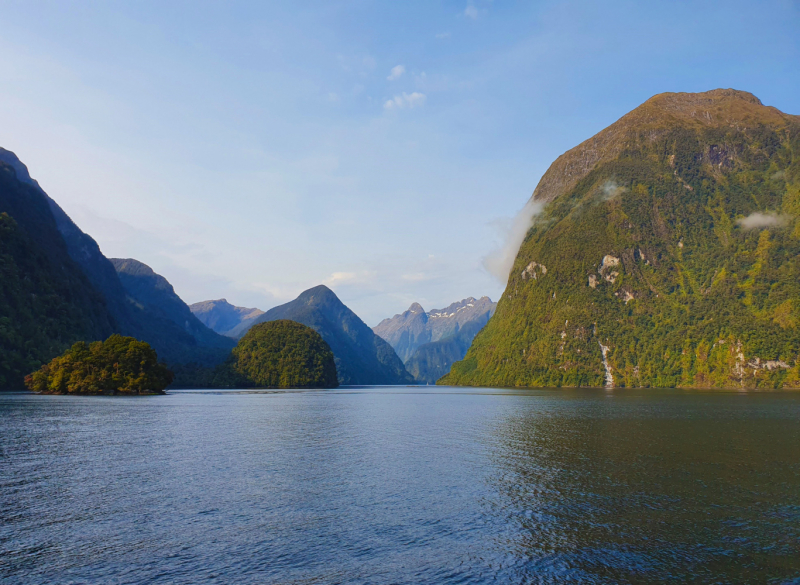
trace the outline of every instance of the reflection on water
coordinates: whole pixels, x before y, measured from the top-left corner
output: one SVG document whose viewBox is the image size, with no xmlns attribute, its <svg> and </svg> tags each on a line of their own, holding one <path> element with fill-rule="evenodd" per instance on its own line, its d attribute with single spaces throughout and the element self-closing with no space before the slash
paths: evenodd
<svg viewBox="0 0 800 585">
<path fill-rule="evenodd" d="M 344 388 L 333 392 L 177 392 L 164 397 L 100 398 L 0 395 L 0 578 L 10 583 L 377 583 L 720 582 L 796 582 L 800 572 L 800 394 L 690 394 L 678 392 L 566 392 L 404 388 Z"/>
<path fill-rule="evenodd" d="M 497 497 L 490 502 L 493 512 L 507 528 L 499 543 L 507 551 L 510 581 L 524 581 L 529 575 L 569 575 L 581 581 L 628 581 L 665 579 L 730 582 L 764 581 L 768 576 L 800 578 L 800 422 L 797 397 L 670 395 L 652 396 L 566 399 L 551 403 L 546 410 L 531 403 L 509 415 L 497 431 L 500 438 L 491 456 L 495 472 L 490 480 Z"/>
</svg>

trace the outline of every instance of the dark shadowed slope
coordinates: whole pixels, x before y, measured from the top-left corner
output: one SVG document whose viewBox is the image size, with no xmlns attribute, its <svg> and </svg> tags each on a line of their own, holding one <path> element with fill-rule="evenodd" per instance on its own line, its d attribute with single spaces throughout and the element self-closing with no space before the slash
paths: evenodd
<svg viewBox="0 0 800 585">
<path fill-rule="evenodd" d="M 0 259 L 0 390 L 23 389 L 23 377 L 62 352 L 74 342 L 82 340 L 104 339 L 114 331 L 115 324 L 102 297 L 92 286 L 78 264 L 73 261 L 59 232 L 47 201 L 39 189 L 19 179 L 15 167 L 6 163 L 9 151 L 0 151 Z"/>
<path fill-rule="evenodd" d="M 225 299 L 198 302 L 188 306 L 193 314 L 205 325 L 219 334 L 233 336 L 232 331 L 240 326 L 249 327 L 265 311 L 255 308 L 249 308 L 234 306 Z"/>
<path fill-rule="evenodd" d="M 231 349 L 236 344 L 232 339 L 222 336 L 207 327 L 197 319 L 188 306 L 175 292 L 171 284 L 162 276 L 154 272 L 149 266 L 134 259 L 124 259 L 112 258 L 111 260 L 128 295 L 148 311 L 170 320 L 192 336 L 199 345 L 206 347 L 224 348 Z"/>
<path fill-rule="evenodd" d="M 285 319 L 299 322 L 316 330 L 329 345 L 335 357 L 339 383 L 344 385 L 397 384 L 415 383 L 413 379 L 405 369 L 402 362 L 388 343 L 376 335 L 359 317 L 343 304 L 331 290 L 321 285 L 304 292 L 293 301 L 267 311 L 257 319 L 255 323 Z M 248 328 L 243 326 L 233 331 L 238 338 L 244 335 Z"/>
<path fill-rule="evenodd" d="M 97 293 L 101 295 L 113 325 L 113 331 L 148 342 L 158 353 L 159 357 L 171 365 L 193 362 L 211 365 L 221 362 L 227 355 L 227 349 L 202 345 L 181 326 L 161 315 L 148 310 L 129 297 L 122 284 L 113 265 L 102 253 L 93 238 L 83 232 L 67 215 L 40 187 L 30 176 L 26 167 L 12 152 L 0 148 L 0 160 L 8 165 L 21 178 L 19 182 L 27 186 L 28 197 L 10 199 L 17 216 L 31 219 L 25 223 L 31 226 L 29 232 L 37 237 L 53 239 L 50 228 L 45 229 L 47 222 L 54 222 L 60 235 L 61 245 L 65 245 L 69 256 L 78 265 Z M 46 207 L 50 209 L 48 213 L 42 212 Z M 41 227 L 41 236 L 37 234 Z M 47 249 L 53 248 L 48 244 Z"/>
</svg>

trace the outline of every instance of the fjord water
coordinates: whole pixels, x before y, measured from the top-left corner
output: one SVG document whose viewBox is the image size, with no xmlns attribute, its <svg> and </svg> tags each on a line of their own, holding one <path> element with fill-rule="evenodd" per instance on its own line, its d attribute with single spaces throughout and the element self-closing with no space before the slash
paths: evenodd
<svg viewBox="0 0 800 585">
<path fill-rule="evenodd" d="M 677 391 L 522 391 L 477 389 L 384 387 L 295 392 L 173 392 L 166 396 L 124 398 L 0 395 L 0 580 L 13 583 L 449 583 L 799 582 L 800 578 L 800 394 L 689 393 Z"/>
</svg>

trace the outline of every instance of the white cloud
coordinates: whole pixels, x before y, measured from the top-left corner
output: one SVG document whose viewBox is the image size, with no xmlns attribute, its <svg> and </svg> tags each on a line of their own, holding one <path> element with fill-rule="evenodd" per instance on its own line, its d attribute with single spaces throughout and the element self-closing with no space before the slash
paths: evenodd
<svg viewBox="0 0 800 585">
<path fill-rule="evenodd" d="M 478 11 L 476 7 L 472 4 L 470 2 L 465 9 L 464 14 L 465 16 L 470 18 L 474 20 L 477 19 L 478 15 Z"/>
<path fill-rule="evenodd" d="M 773 213 L 767 213 L 755 212 L 746 217 L 738 219 L 736 223 L 744 229 L 751 229 L 782 226 L 787 223 L 787 219 L 785 216 L 777 215 Z"/>
<path fill-rule="evenodd" d="M 507 283 L 510 271 L 516 258 L 519 249 L 533 222 L 534 217 L 542 211 L 543 205 L 530 199 L 519 213 L 512 219 L 502 223 L 501 228 L 504 238 L 504 242 L 501 247 L 490 253 L 484 260 L 484 267 L 503 284 Z"/>
<path fill-rule="evenodd" d="M 450 32 L 443 32 L 435 35 L 435 38 L 440 39 L 446 39 L 450 38 L 451 34 Z"/>
<path fill-rule="evenodd" d="M 405 72 L 405 67 L 402 65 L 397 65 L 391 69 L 390 75 L 386 79 L 392 81 L 401 77 Z"/>
<path fill-rule="evenodd" d="M 388 110 L 396 109 L 411 108 L 418 106 L 422 106 L 426 100 L 426 95 L 419 92 L 414 92 L 410 94 L 404 92 L 400 95 L 398 95 L 384 103 L 384 108 Z"/>
</svg>

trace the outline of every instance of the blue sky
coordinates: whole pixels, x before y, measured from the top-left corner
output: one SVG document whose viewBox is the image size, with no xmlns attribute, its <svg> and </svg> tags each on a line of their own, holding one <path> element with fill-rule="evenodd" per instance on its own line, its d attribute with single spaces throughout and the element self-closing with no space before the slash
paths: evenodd
<svg viewBox="0 0 800 585">
<path fill-rule="evenodd" d="M 800 115 L 800 2 L 527 2 L 488 0 L 441 2 L 213 2 L 191 1 L 24 2 L 0 1 L 0 145 L 17 153 L 40 183 L 99 244 L 108 257 L 136 257 L 167 277 L 187 303 L 223 297 L 236 304 L 268 309 L 319 283 L 326 283 L 371 326 L 417 301 L 430 310 L 468 296 L 499 296 L 505 286 L 486 270 L 483 260 L 501 245 L 510 219 L 523 207 L 544 171 L 557 156 L 594 134 L 656 93 L 732 87 L 745 90 L 786 112 Z"/>
</svg>

